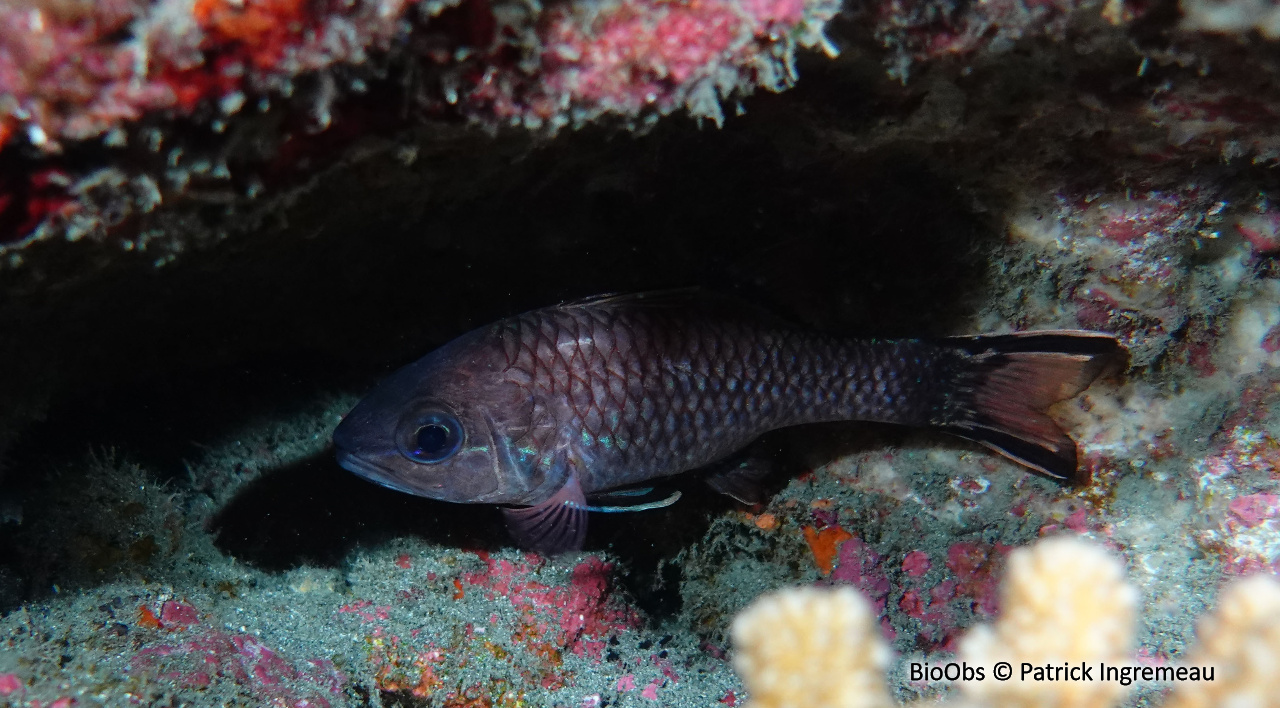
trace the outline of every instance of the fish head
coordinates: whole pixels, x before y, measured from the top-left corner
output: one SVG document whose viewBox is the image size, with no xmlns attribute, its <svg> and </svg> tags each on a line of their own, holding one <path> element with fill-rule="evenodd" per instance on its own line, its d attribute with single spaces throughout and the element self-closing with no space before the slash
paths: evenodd
<svg viewBox="0 0 1280 708">
<path fill-rule="evenodd" d="M 482 338 L 471 336 L 453 342 L 390 375 L 365 396 L 340 423 L 333 435 L 337 459 L 343 468 L 380 485 L 409 494 L 456 503 L 518 503 L 529 490 L 528 470 L 513 469 L 509 440 L 501 434 L 506 420 L 525 396 L 502 375 L 506 364 L 500 348 L 485 346 Z"/>
</svg>

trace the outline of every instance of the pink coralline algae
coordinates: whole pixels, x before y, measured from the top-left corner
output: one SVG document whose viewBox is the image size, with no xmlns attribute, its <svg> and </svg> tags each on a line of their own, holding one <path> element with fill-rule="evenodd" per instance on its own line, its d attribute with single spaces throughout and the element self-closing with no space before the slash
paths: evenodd
<svg viewBox="0 0 1280 708">
<path fill-rule="evenodd" d="M 21 695 L 24 689 L 24 685 L 17 675 L 10 673 L 0 674 L 0 696 L 7 697 L 16 694 Z"/>
<path fill-rule="evenodd" d="M 170 600 L 162 604 L 159 619 L 162 627 L 170 628 L 185 627 L 199 622 L 199 614 L 195 608 L 185 603 Z"/>
<path fill-rule="evenodd" d="M 1261 348 L 1270 355 L 1280 350 L 1280 323 L 1270 329 L 1264 336 L 1260 343 Z"/>
<path fill-rule="evenodd" d="M 579 682 L 578 666 L 604 663 L 606 645 L 621 633 L 640 628 L 640 615 L 611 590 L 612 565 L 592 555 L 570 569 L 550 563 L 534 553 L 504 558 L 482 550 L 474 552 L 480 567 L 449 578 L 426 573 L 427 584 L 398 590 L 387 605 L 363 597 L 340 606 L 334 619 L 356 625 L 366 644 L 367 662 L 379 690 L 439 701 L 445 706 L 520 705 L 524 691 L 536 686 L 553 691 Z M 460 622 L 458 630 L 445 636 L 422 629 L 415 615 L 423 605 L 441 601 L 458 604 L 450 610 L 475 619 Z M 503 677 L 483 685 L 470 685 L 466 677 L 479 663 L 501 665 Z M 648 657 L 666 681 L 677 681 L 673 668 L 661 658 Z M 615 679 L 617 692 L 632 692 L 638 688 L 635 673 Z M 404 571 L 402 565 L 399 556 L 388 564 Z"/>
<path fill-rule="evenodd" d="M 129 146 L 140 142 L 155 153 L 183 140 L 181 135 L 153 127 L 143 136 L 135 127 L 146 116 L 159 125 L 170 118 L 196 117 L 220 132 L 251 96 L 289 95 L 297 77 L 342 63 L 362 62 L 369 51 L 389 47 L 391 38 L 401 32 L 402 0 L 312 4 L 291 0 L 152 2 L 113 0 L 94 3 L 0 3 L 0 152 L 43 156 L 30 169 L 9 171 L 0 176 L 0 253 L 57 235 L 76 240 L 88 235 L 99 238 L 132 215 L 148 213 L 163 200 L 164 171 Z M 63 172 L 54 160 L 86 141 L 122 151 L 111 161 Z M 307 122 L 321 129 L 329 124 L 329 94 L 314 102 Z M 114 192 L 110 207 L 93 193 Z M 181 148 L 169 155 L 170 168 L 177 167 Z M 185 180 L 178 180 L 177 192 L 185 188 Z M 204 162 L 218 162 L 216 154 Z"/>
<path fill-rule="evenodd" d="M 903 561 L 902 567 L 904 572 L 911 577 L 920 577 L 929 571 L 931 567 L 931 563 L 928 554 L 918 550 L 907 553 Z"/>
<path fill-rule="evenodd" d="M 995 0 L 979 3 L 912 2 L 908 0 L 881 0 L 868 6 L 876 35 L 884 46 L 895 51 L 889 71 L 905 79 L 912 62 L 938 57 L 973 54 L 993 46 L 1004 46 L 1022 38 L 1041 34 L 1060 35 L 1066 31 L 1073 13 L 1091 5 L 1073 0 Z M 1124 20 L 1133 19 L 1130 12 Z"/>
<path fill-rule="evenodd" d="M 521 628 L 517 633 L 525 644 L 570 651 L 578 655 L 600 660 L 607 638 L 614 633 L 638 627 L 641 619 L 633 609 L 615 600 L 609 593 L 611 566 L 593 555 L 574 567 L 570 584 L 563 586 L 548 586 L 532 577 L 541 561 L 534 555 L 530 560 L 519 564 L 506 560 L 487 558 L 485 571 L 465 575 L 466 582 L 483 590 L 491 598 L 506 598 L 519 615 Z"/>
<path fill-rule="evenodd" d="M 461 11 L 434 19 L 457 2 L 413 3 L 397 0 L 307 3 L 296 0 L 198 0 L 191 5 L 118 1 L 56 5 L 7 3 L 0 7 L 0 93 L 0 145 L 19 134 L 41 150 L 60 151 L 62 142 L 98 137 L 156 110 L 189 115 L 205 103 L 228 115 L 238 112 L 248 95 L 290 91 L 290 78 L 343 63 L 358 64 L 412 30 L 410 6 L 426 19 L 424 35 L 444 39 L 426 43 L 425 62 L 459 66 L 446 99 L 493 107 L 498 118 L 516 115 L 550 119 L 573 103 L 594 114 L 609 112 L 633 116 L 652 108 L 663 114 L 686 104 L 696 112 L 719 113 L 710 106 L 745 81 L 777 89 L 790 82 L 789 54 L 795 44 L 822 45 L 821 26 L 838 10 L 838 3 L 797 0 L 698 0 L 680 4 L 650 1 L 553 4 L 511 26 L 512 12 L 498 13 L 484 0 L 470 0 Z M 524 56 L 512 62 L 512 49 Z"/>
<path fill-rule="evenodd" d="M 339 613 L 351 613 L 357 615 L 367 622 L 372 622 L 389 619 L 389 615 L 390 606 L 374 606 L 372 602 L 367 600 L 360 600 L 355 602 L 342 605 L 338 610 Z"/>
<path fill-rule="evenodd" d="M 1235 222 L 1234 227 L 1249 244 L 1255 253 L 1262 255 L 1280 252 L 1280 212 L 1272 211 L 1265 211 L 1261 213 L 1247 214 L 1242 216 Z"/>
<path fill-rule="evenodd" d="M 1280 377 L 1271 372 L 1246 378 L 1240 394 L 1239 405 L 1223 422 L 1221 440 L 1211 454 L 1193 463 L 1192 469 L 1201 497 L 1218 520 L 1217 526 L 1202 530 L 1199 539 L 1204 547 L 1220 556 L 1229 575 L 1245 575 L 1260 572 L 1280 572 L 1280 557 L 1275 541 L 1280 531 L 1280 496 L 1270 491 L 1258 491 L 1274 487 L 1280 465 L 1280 443 L 1265 428 L 1269 413 L 1280 400 Z"/>
<path fill-rule="evenodd" d="M 1091 519 L 1086 508 L 1081 507 L 1067 513 L 1062 517 L 1060 522 L 1051 522 L 1040 527 L 1038 533 L 1042 536 L 1059 533 L 1064 529 L 1080 535 L 1095 530 L 1102 531 L 1105 535 L 1105 529 L 1097 519 Z"/>
<path fill-rule="evenodd" d="M 1231 523 L 1237 523 L 1246 528 L 1254 528 L 1260 525 L 1265 521 L 1280 515 L 1280 497 L 1273 494 L 1254 494 L 1238 497 L 1232 500 L 1228 506 L 1232 517 Z"/>
<path fill-rule="evenodd" d="M 64 142 L 100 137 L 152 111 L 190 114 L 203 102 L 216 102 L 223 113 L 235 113 L 244 102 L 245 93 L 281 89 L 289 76 L 363 58 L 366 49 L 384 46 L 397 31 L 403 1 L 310 4 L 295 0 L 258 0 L 236 3 L 219 0 L 199 0 L 193 4 L 114 1 L 95 3 L 6 3 L 0 6 L 0 91 L 0 139 L 21 135 L 33 146 L 49 152 L 61 151 Z"/>
<path fill-rule="evenodd" d="M 1164 237 L 1181 213 L 1180 205 L 1176 197 L 1157 193 L 1137 198 L 1131 197 L 1123 201 L 1102 203 L 1092 207 L 1097 231 L 1102 237 L 1119 244 L 1127 244 L 1150 237 Z"/>
<path fill-rule="evenodd" d="M 171 601 L 163 604 L 159 616 L 162 631 L 180 629 L 197 633 L 191 639 L 178 643 L 161 641 L 147 642 L 130 660 L 131 673 L 170 680 L 179 686 L 200 689 L 218 682 L 229 682 L 238 686 L 260 704 L 327 707 L 332 697 L 340 693 L 347 680 L 326 658 L 302 662 L 302 668 L 252 635 L 238 634 L 195 624 L 199 621 L 197 610 L 188 604 Z"/>
<path fill-rule="evenodd" d="M 855 536 L 841 544 L 838 564 L 830 576 L 830 581 L 851 584 L 870 600 L 875 611 L 881 618 L 882 633 L 889 639 L 901 638 L 904 631 L 915 638 L 910 641 L 913 646 L 928 647 L 932 650 L 953 651 L 967 617 L 971 615 L 979 619 L 994 616 L 998 609 L 1000 576 L 1004 557 L 1011 550 L 1010 546 L 967 541 L 955 542 L 947 549 L 945 565 L 948 574 L 940 581 L 925 581 L 933 569 L 933 560 L 926 551 L 913 550 L 906 553 L 901 564 L 901 573 L 889 564 L 866 542 Z"/>
<path fill-rule="evenodd" d="M 46 704 L 39 700 L 33 700 L 28 704 L 29 708 L 72 708 L 78 704 L 76 700 L 70 697 L 62 697 L 53 700 Z"/>
<path fill-rule="evenodd" d="M 1088 267 L 1064 283 L 1059 296 L 1074 305 L 1076 323 L 1082 327 L 1116 333 L 1130 350 L 1134 366 L 1149 363 L 1159 352 L 1170 348 L 1172 359 L 1189 363 L 1206 375 L 1213 373 L 1207 343 L 1216 340 L 1213 321 L 1191 307 L 1183 295 L 1189 284 L 1186 272 L 1174 267 L 1169 255 L 1170 243 L 1198 243 L 1219 238 L 1203 222 L 1207 213 L 1217 223 L 1229 218 L 1219 200 L 1200 183 L 1190 181 L 1161 189 L 1091 190 L 1062 186 L 1056 187 L 1052 205 L 1042 206 L 1055 216 L 1052 221 L 1019 221 L 1012 230 L 1015 235 L 1079 259 Z"/>
<path fill-rule="evenodd" d="M 834 55 L 821 30 L 840 8 L 835 0 L 627 0 L 563 2 L 513 8 L 481 0 L 372 0 L 308 2 L 297 0 L 200 0 L 190 3 L 115 0 L 101 3 L 0 3 L 0 150 L 42 155 L 46 166 L 0 176 L 0 254 L 61 233 L 76 241 L 88 233 L 98 239 L 130 214 L 146 213 L 187 188 L 186 166 L 225 161 L 219 150 L 200 157 L 183 148 L 183 136 L 162 127 L 173 118 L 191 118 L 221 134 L 248 114 L 272 110 L 274 100 L 287 112 L 272 152 L 235 168 L 259 173 L 204 175 L 253 183 L 312 156 L 327 160 L 360 135 L 385 129 L 393 110 L 356 108 L 378 71 L 356 67 L 400 60 L 431 80 L 432 89 L 408 97 L 428 114 L 457 114 L 489 126 L 512 124 L 553 130 L 615 115 L 634 127 L 679 110 L 721 123 L 722 101 L 735 100 L 760 87 L 777 92 L 795 82 L 793 57 L 796 46 L 819 47 Z M 129 152 L 131 168 L 118 161 L 107 166 L 114 181 L 135 185 L 104 226 L 95 204 L 82 193 L 96 169 L 83 167 L 53 183 L 38 176 L 57 166 L 49 162 L 86 141 Z M 136 144 L 167 153 L 168 166 L 131 148 Z M 340 127 L 327 141 L 310 134 Z M 335 79 L 342 66 L 359 78 Z M 300 85 L 317 87 L 295 95 Z"/>
<path fill-rule="evenodd" d="M 662 683 L 656 679 L 649 684 L 641 691 L 641 696 L 652 701 L 657 701 L 659 698 L 658 689 Z"/>
<path fill-rule="evenodd" d="M 882 566 L 882 559 L 873 549 L 860 538 L 852 537 L 845 541 L 840 548 L 839 563 L 830 576 L 832 581 L 850 584 L 862 591 L 872 602 L 878 613 L 882 613 L 885 607 L 888 594 L 892 586 Z"/>
<path fill-rule="evenodd" d="M 956 579 L 956 594 L 971 599 L 974 612 L 982 617 L 994 617 L 998 610 L 999 594 L 998 584 L 1003 558 L 1012 548 L 998 543 L 993 545 L 971 542 L 957 542 L 948 547 L 946 565 Z"/>
<path fill-rule="evenodd" d="M 1152 122 L 1168 130 L 1170 144 L 1185 150 L 1196 148 L 1205 149 L 1226 159 L 1249 155 L 1256 162 L 1274 164 L 1280 160 L 1276 126 L 1280 124 L 1280 102 L 1264 94 L 1243 95 L 1226 91 L 1214 82 L 1183 83 L 1177 90 L 1154 97 L 1144 109 Z"/>
<path fill-rule="evenodd" d="M 162 603 L 156 611 L 149 606 L 143 605 L 138 608 L 138 626 L 147 629 L 162 629 L 168 631 L 180 631 L 199 622 L 199 613 L 193 606 L 173 599 Z"/>
<path fill-rule="evenodd" d="M 1160 264 L 1148 263 L 1142 257 L 1147 249 L 1189 232 L 1197 216 L 1188 213 L 1189 208 L 1203 198 L 1198 187 L 1188 186 L 1181 189 L 1141 191 L 1134 190 L 1111 194 L 1095 193 L 1075 194 L 1065 191 L 1058 194 L 1068 215 L 1064 222 L 1076 236 L 1090 235 L 1127 249 L 1126 253 L 1136 257 L 1119 264 L 1126 276 L 1157 276 Z"/>
<path fill-rule="evenodd" d="M 919 622 L 919 633 L 916 639 L 916 644 L 944 651 L 953 651 L 959 633 L 956 613 L 951 606 L 951 600 L 955 597 L 957 584 L 955 580 L 944 580 L 931 587 L 917 579 L 925 573 L 912 574 L 906 567 L 928 567 L 930 563 L 928 556 L 920 551 L 913 551 L 907 555 L 910 563 L 904 562 L 904 570 L 912 580 L 904 581 L 908 584 L 897 604 L 897 608 L 902 614 Z"/>
<path fill-rule="evenodd" d="M 789 58 L 797 35 L 803 45 L 826 44 L 817 28 L 834 14 L 835 6 L 789 0 L 694 0 L 680 4 L 647 0 L 593 4 L 589 10 L 575 3 L 549 9 L 546 30 L 541 33 L 543 74 L 535 84 L 512 72 L 491 76 L 474 92 L 472 100 L 487 102 L 497 117 L 507 116 L 534 125 L 580 122 L 608 113 L 629 117 L 665 115 L 681 108 L 719 123 L 723 120 L 720 101 L 758 84 L 773 91 L 789 86 L 795 79 Z"/>
<path fill-rule="evenodd" d="M 882 558 L 872 547 L 860 538 L 844 533 L 851 536 L 840 545 L 839 550 L 838 564 L 830 574 L 830 581 L 840 583 L 847 583 L 859 589 L 871 602 L 877 614 L 881 616 L 881 629 L 886 637 L 892 639 L 896 634 L 885 615 L 885 611 L 892 585 L 887 575 Z"/>
</svg>

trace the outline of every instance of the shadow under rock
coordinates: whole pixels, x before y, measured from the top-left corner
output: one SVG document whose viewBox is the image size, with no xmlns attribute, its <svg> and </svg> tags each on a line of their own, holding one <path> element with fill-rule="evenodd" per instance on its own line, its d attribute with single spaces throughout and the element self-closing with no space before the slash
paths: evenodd
<svg viewBox="0 0 1280 708">
<path fill-rule="evenodd" d="M 396 492 L 366 481 L 337 466 L 331 448 L 322 453 L 274 470 L 246 486 L 211 519 L 210 526 L 219 550 L 266 571 L 284 571 L 303 564 L 336 565 L 356 546 L 376 544 L 399 536 L 414 535 L 433 543 L 461 548 L 498 548 L 507 539 L 496 507 L 441 502 Z"/>
<path fill-rule="evenodd" d="M 193 368 L 180 375 L 144 375 L 111 382 L 111 386 L 87 387 L 77 394 L 54 401 L 44 420 L 30 426 L 9 452 L 14 468 L 37 469 L 76 459 L 87 451 L 110 450 L 156 474 L 162 480 L 186 478 L 186 460 L 199 459 L 213 446 L 257 420 L 285 420 L 323 404 L 324 386 L 338 391 L 352 376 L 346 373 L 350 366 L 315 352 L 293 349 L 272 352 L 219 367 Z M 19 489 L 41 481 L 37 477 L 5 480 Z"/>
<path fill-rule="evenodd" d="M 458 549 L 493 550 L 511 546 L 498 506 L 439 502 L 385 489 L 339 468 L 329 451 L 273 471 L 242 489 L 209 523 L 219 550 L 265 571 L 280 572 L 305 564 L 337 565 L 356 547 L 378 544 L 400 536 L 414 536 L 428 542 Z M 683 496 L 677 503 L 665 508 L 640 512 L 591 514 L 585 551 L 607 551 L 622 562 L 621 583 L 638 606 L 652 617 L 670 616 L 680 611 L 680 568 L 670 563 L 682 550 L 705 537 L 713 520 L 730 509 L 748 507 L 707 487 L 701 474 L 695 471 L 654 482 Z M 750 449 L 753 455 L 768 455 L 774 469 L 763 485 L 768 498 L 779 492 L 791 477 L 808 468 L 802 460 L 811 457 L 792 447 L 788 430 L 768 435 Z"/>
<path fill-rule="evenodd" d="M 788 128 L 788 142 L 768 139 L 792 112 L 787 103 L 765 100 L 756 113 L 718 133 L 701 133 L 661 126 L 645 139 L 614 140 L 603 131 L 580 132 L 509 163 L 489 194 L 443 194 L 433 208 L 409 209 L 421 196 L 415 176 L 382 164 L 354 168 L 315 190 L 307 208 L 289 212 L 289 235 L 242 242 L 143 276 L 121 272 L 88 297 L 64 296 L 0 310 L 7 335 L 57 364 L 47 423 L 30 426 L 9 459 L 26 462 L 65 450 L 69 430 L 80 445 L 117 447 L 164 478 L 181 476 L 181 461 L 254 417 L 278 417 L 320 390 L 357 390 L 474 327 L 523 310 L 590 294 L 695 285 L 742 294 L 784 317 L 845 333 L 917 336 L 949 332 L 968 312 L 989 271 L 988 252 L 1001 240 L 924 150 L 900 147 L 836 156 L 801 125 Z M 509 543 L 497 508 L 434 502 L 380 488 L 341 470 L 327 453 L 269 473 L 243 490 L 213 520 L 219 547 L 263 569 L 284 570 L 303 563 L 336 564 L 355 546 L 410 534 L 445 546 L 499 548 Z M 709 492 L 694 475 L 671 480 L 686 496 L 669 510 L 592 516 L 587 549 L 609 549 L 626 563 L 637 596 L 686 547 L 704 536 L 712 519 L 736 503 Z M 6 369 L 5 376 L 40 379 L 35 365 Z M 330 205 L 363 201 L 368 208 L 336 214 Z"/>
<path fill-rule="evenodd" d="M 431 543 L 458 548 L 493 550 L 511 545 L 498 506 L 441 502 L 382 488 L 339 468 L 329 451 L 272 471 L 246 486 L 211 519 L 210 528 L 221 551 L 267 571 L 284 571 L 305 563 L 336 565 L 354 547 L 382 542 L 399 536 L 412 535 Z M 643 512 L 591 515 L 586 551 L 608 550 L 638 567 L 651 566 L 704 535 L 712 515 L 732 507 L 737 502 L 709 491 L 696 473 L 673 478 L 666 487 L 682 491 L 682 500 L 669 508 Z"/>
</svg>

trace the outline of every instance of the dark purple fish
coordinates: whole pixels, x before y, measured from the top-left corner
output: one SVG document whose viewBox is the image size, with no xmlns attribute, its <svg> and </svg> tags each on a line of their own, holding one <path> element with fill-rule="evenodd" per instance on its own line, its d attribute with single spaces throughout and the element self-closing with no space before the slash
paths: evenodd
<svg viewBox="0 0 1280 708">
<path fill-rule="evenodd" d="M 681 292 L 601 297 L 537 310 L 470 332 L 391 375 L 358 404 L 333 433 L 340 465 L 354 473 L 395 490 L 451 502 L 501 504 L 513 537 L 524 546 L 547 553 L 582 547 L 590 497 L 702 467 L 738 452 L 766 431 L 805 423 L 858 420 L 937 428 L 978 442 L 1051 478 L 1087 485 L 1089 473 L 1078 470 L 1075 443 L 1044 413 L 1047 406 L 1078 394 L 1102 373 L 1124 366 L 1126 351 L 1110 334 L 1082 331 L 1049 331 L 937 339 L 851 339 L 800 329 L 730 300 Z M 748 465 L 723 469 L 709 480 L 714 488 L 741 497 L 756 471 Z"/>
</svg>

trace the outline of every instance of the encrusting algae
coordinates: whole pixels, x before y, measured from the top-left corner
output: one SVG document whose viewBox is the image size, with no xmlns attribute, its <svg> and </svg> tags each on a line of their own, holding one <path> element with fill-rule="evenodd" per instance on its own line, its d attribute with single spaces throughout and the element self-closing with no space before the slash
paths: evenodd
<svg viewBox="0 0 1280 708">
<path fill-rule="evenodd" d="M 1096 544 L 1063 536 L 1012 552 L 1002 589 L 1003 613 L 993 625 L 976 627 L 960 642 L 957 661 L 984 672 L 982 679 L 958 682 L 961 697 L 939 705 L 1003 708 L 1074 708 L 1115 706 L 1127 696 L 1142 671 L 1155 672 L 1134 662 L 1131 652 L 1138 593 L 1125 579 L 1121 562 Z M 892 657 L 869 602 L 850 588 L 798 587 L 761 596 L 733 621 L 734 665 L 749 691 L 751 708 L 875 708 L 894 705 L 885 677 Z M 1176 680 L 1164 705 L 1174 708 L 1233 706 L 1256 708 L 1280 706 L 1280 581 L 1261 575 L 1235 582 L 1223 591 L 1218 609 L 1200 620 L 1197 646 L 1188 653 L 1187 670 L 1214 680 Z M 1022 680 L 1022 664 L 1037 666 L 1092 666 L 1092 680 Z M 1103 666 L 1129 671 L 1132 681 L 1100 676 Z M 995 680 L 992 669 L 1001 661 L 1013 665 L 1011 678 Z M 1168 674 L 1176 668 L 1161 667 Z"/>
</svg>

